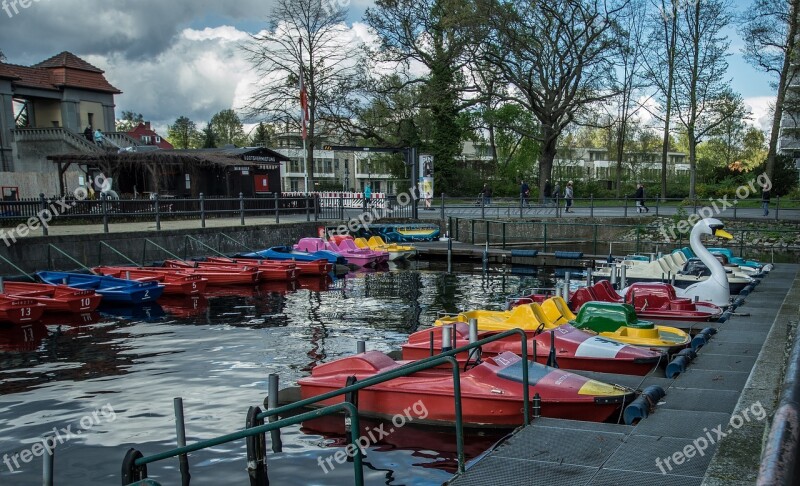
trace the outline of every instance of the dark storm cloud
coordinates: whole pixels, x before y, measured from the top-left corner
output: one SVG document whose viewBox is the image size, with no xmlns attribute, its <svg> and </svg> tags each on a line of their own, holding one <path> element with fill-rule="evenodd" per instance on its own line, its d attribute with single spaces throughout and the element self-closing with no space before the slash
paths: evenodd
<svg viewBox="0 0 800 486">
<path fill-rule="evenodd" d="M 100 55 L 119 54 L 133 60 L 155 56 L 167 49 L 177 34 L 184 28 L 199 23 L 213 23 L 217 25 L 245 20 L 262 23 L 273 4 L 272 0 L 237 0 L 233 1 L 191 0 L 174 1 L 156 0 L 27 0 L 28 8 L 22 8 L 18 0 L 6 0 L 11 17 L 2 8 L 4 0 L 0 0 L 0 49 L 4 51 L 10 62 L 25 64 L 37 62 L 63 50 L 84 54 L 96 54 Z"/>
</svg>

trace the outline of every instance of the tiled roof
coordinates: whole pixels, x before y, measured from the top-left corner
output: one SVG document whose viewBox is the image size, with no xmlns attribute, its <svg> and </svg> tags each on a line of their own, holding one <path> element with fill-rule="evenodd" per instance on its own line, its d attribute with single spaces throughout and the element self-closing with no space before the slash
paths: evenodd
<svg viewBox="0 0 800 486">
<path fill-rule="evenodd" d="M 93 72 L 102 74 L 104 72 L 75 55 L 67 51 L 64 51 L 52 57 L 33 66 L 39 68 L 54 68 L 63 67 Z"/>
<path fill-rule="evenodd" d="M 14 86 L 53 90 L 58 90 L 63 87 L 70 87 L 118 94 L 122 92 L 110 84 L 103 75 L 103 71 L 95 67 L 71 53 L 64 52 L 31 67 L 0 63 L 0 78 L 11 79 Z"/>
</svg>

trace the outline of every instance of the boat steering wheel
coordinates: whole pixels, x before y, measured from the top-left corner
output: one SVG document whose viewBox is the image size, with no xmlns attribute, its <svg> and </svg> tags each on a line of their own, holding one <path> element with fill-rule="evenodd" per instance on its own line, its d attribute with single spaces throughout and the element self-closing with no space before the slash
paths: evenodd
<svg viewBox="0 0 800 486">
<path fill-rule="evenodd" d="M 464 365 L 463 371 L 465 372 L 469 369 L 478 365 L 482 362 L 481 358 L 482 352 L 482 347 L 474 348 L 468 352 L 468 357 Z M 475 356 L 474 361 L 471 357 Z"/>
</svg>

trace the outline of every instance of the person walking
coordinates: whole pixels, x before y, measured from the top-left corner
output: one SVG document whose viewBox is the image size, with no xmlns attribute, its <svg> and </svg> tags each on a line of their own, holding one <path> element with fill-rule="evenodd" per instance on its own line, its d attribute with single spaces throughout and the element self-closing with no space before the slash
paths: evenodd
<svg viewBox="0 0 800 486">
<path fill-rule="evenodd" d="M 364 194 L 363 192 L 364 200 L 364 207 L 365 209 L 369 207 L 371 207 L 370 206 L 372 191 L 369 183 L 367 183 L 364 188 Z"/>
<path fill-rule="evenodd" d="M 520 180 L 520 199 L 522 204 L 526 207 L 530 207 L 529 201 L 530 189 L 528 184 L 524 180 Z"/>
<path fill-rule="evenodd" d="M 570 210 L 572 203 L 574 194 L 573 189 L 573 182 L 569 181 L 566 186 L 564 194 L 564 198 L 566 202 L 565 212 L 570 213 L 575 212 Z"/>
<path fill-rule="evenodd" d="M 92 128 L 89 124 L 85 129 L 83 133 L 85 138 L 88 142 L 92 142 L 93 140 L 93 133 Z"/>
<path fill-rule="evenodd" d="M 649 212 L 649 208 L 645 204 L 644 186 L 641 182 L 637 184 L 637 189 L 634 195 L 635 201 L 636 201 L 637 213 L 645 212 Z"/>
<path fill-rule="evenodd" d="M 560 196 L 560 183 L 556 182 L 551 195 L 551 203 L 552 205 L 557 207 L 558 205 L 558 200 Z"/>
<path fill-rule="evenodd" d="M 546 179 L 543 192 L 543 202 L 546 206 L 547 205 L 549 204 L 552 197 L 553 188 L 549 180 L 550 179 Z"/>
<path fill-rule="evenodd" d="M 104 137 L 100 129 L 98 127 L 94 133 L 94 141 L 96 145 L 102 146 Z"/>
<path fill-rule="evenodd" d="M 492 191 L 490 187 L 489 188 L 488 183 L 485 183 L 481 192 L 485 206 L 489 206 L 491 203 Z"/>
<path fill-rule="evenodd" d="M 769 212 L 770 195 L 770 191 L 765 189 L 762 189 L 762 195 L 761 200 L 763 212 L 763 216 L 768 216 Z"/>
</svg>

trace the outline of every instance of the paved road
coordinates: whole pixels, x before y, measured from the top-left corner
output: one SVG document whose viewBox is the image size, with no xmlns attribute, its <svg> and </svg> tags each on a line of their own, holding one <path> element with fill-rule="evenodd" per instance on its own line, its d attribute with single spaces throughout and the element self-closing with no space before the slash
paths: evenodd
<svg viewBox="0 0 800 486">
<path fill-rule="evenodd" d="M 523 208 L 522 218 L 568 219 L 593 217 L 598 218 L 628 218 L 631 223 L 656 214 L 656 208 L 652 206 L 650 213 L 636 213 L 635 208 L 629 207 L 626 212 L 624 207 L 597 207 L 593 209 L 582 207 L 574 208 L 572 213 L 565 213 L 563 209 L 557 212 L 554 207 L 539 207 Z M 445 217 L 504 219 L 520 218 L 520 207 L 504 206 L 489 206 L 484 208 L 469 206 L 445 207 Z M 50 235 L 104 234 L 103 224 L 64 224 L 56 220 L 52 221 L 48 231 Z M 761 209 L 753 208 L 735 209 L 729 208 L 717 214 L 710 214 L 724 220 L 741 219 L 762 220 L 766 223 L 775 221 L 776 212 L 773 208 L 768 217 L 763 217 Z M 143 221 L 141 222 L 109 223 L 109 233 L 156 231 L 156 221 Z M 162 220 L 161 225 L 162 230 L 194 229 L 202 226 L 198 218 L 190 220 Z M 215 218 L 206 220 L 206 228 L 216 228 L 236 226 L 241 224 L 239 216 L 232 218 Z M 247 216 L 245 220 L 245 226 L 270 225 L 276 224 L 274 216 L 260 217 Z M 780 220 L 800 221 L 800 209 L 782 209 L 776 213 Z M 420 208 L 419 213 L 420 220 L 440 220 L 442 214 L 441 207 L 429 212 Z M 297 215 L 281 215 L 280 223 L 292 223 L 307 222 L 306 214 Z M 0 243 L 12 233 L 18 240 L 21 236 L 7 224 L 0 231 Z M 658 208 L 659 216 L 671 216 L 677 213 L 677 208 L 672 206 Z M 355 209 L 345 209 L 345 219 L 358 219 L 364 211 Z M 410 214 L 410 210 L 406 209 L 390 213 L 378 213 L 394 219 Z M 30 232 L 28 236 L 42 236 L 42 229 Z"/>
</svg>

